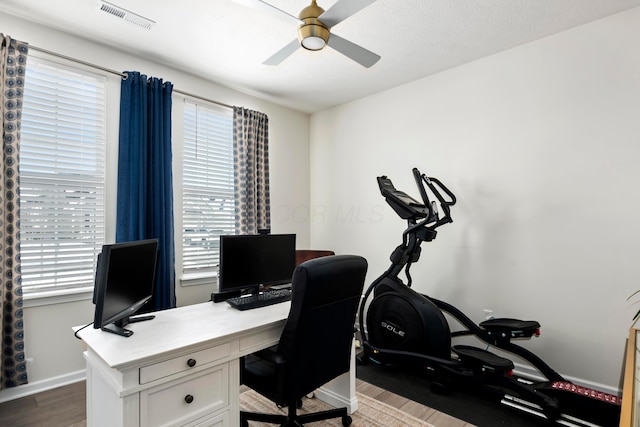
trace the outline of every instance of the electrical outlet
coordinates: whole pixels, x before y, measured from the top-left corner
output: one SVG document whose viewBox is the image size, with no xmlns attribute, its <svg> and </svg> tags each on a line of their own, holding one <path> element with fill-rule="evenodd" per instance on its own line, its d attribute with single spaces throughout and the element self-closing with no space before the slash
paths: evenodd
<svg viewBox="0 0 640 427">
<path fill-rule="evenodd" d="M 493 310 L 489 309 L 484 309 L 483 312 L 484 312 L 485 320 L 487 320 L 491 319 L 495 317 L 493 314 Z"/>
</svg>

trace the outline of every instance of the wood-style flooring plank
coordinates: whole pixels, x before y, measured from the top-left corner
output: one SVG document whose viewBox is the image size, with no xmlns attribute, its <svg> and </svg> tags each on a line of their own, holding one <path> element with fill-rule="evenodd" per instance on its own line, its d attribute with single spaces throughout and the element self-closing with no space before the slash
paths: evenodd
<svg viewBox="0 0 640 427">
<path fill-rule="evenodd" d="M 50 390 L 33 395 L 0 404 L 0 426 L 23 427 L 86 427 L 85 390 L 85 382 L 81 382 Z"/>
<path fill-rule="evenodd" d="M 385 390 L 379 387 L 369 383 L 363 381 L 359 379 L 356 379 L 356 391 L 363 394 L 375 399 L 378 400 L 378 396 L 384 392 Z"/>
<path fill-rule="evenodd" d="M 437 411 L 434 409 L 421 404 L 411 400 L 406 401 L 408 402 L 397 408 L 419 419 L 425 420 L 429 422 L 429 420 Z"/>
<path fill-rule="evenodd" d="M 408 399 L 388 391 L 384 391 L 377 396 L 376 399 L 382 402 L 395 408 L 399 408 L 410 400 Z"/>
<path fill-rule="evenodd" d="M 438 427 L 471 427 L 472 425 L 441 412 L 436 411 L 434 414 L 429 417 L 426 421 L 431 424 Z"/>
</svg>

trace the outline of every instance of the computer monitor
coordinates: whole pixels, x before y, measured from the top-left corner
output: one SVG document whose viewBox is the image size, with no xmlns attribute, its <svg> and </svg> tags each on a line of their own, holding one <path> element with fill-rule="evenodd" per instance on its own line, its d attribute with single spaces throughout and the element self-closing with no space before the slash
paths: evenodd
<svg viewBox="0 0 640 427">
<path fill-rule="evenodd" d="M 94 328 L 124 336 L 131 336 L 133 332 L 124 328 L 129 323 L 145 320 L 151 320 L 153 316 L 131 318 L 144 304 L 152 298 L 155 280 L 158 246 L 158 238 L 120 243 L 103 245 L 102 250 L 98 257 L 94 290 Z"/>
<path fill-rule="evenodd" d="M 255 294 L 261 286 L 277 285 L 290 283 L 295 267 L 296 234 L 259 234 L 257 235 L 220 235 L 220 255 L 218 289 L 220 293 L 226 293 L 232 291 L 247 291 Z"/>
</svg>

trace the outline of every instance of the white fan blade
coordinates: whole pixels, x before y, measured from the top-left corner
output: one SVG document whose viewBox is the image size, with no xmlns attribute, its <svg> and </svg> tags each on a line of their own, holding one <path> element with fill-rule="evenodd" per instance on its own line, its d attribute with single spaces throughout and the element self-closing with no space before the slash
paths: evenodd
<svg viewBox="0 0 640 427">
<path fill-rule="evenodd" d="M 319 18 L 324 24 L 330 28 L 336 25 L 376 1 L 377 0 L 340 0 L 322 14 Z"/>
<path fill-rule="evenodd" d="M 367 68 L 369 68 L 375 64 L 380 58 L 380 56 L 337 35 L 333 33 L 331 33 L 328 44 L 332 48 L 358 63 Z"/>
<path fill-rule="evenodd" d="M 278 65 L 296 51 L 300 46 L 298 39 L 295 39 L 289 43 L 269 58 L 262 63 L 265 65 Z"/>
<path fill-rule="evenodd" d="M 239 4 L 258 9 L 263 10 L 269 13 L 273 16 L 283 19 L 290 23 L 294 24 L 299 25 L 303 22 L 296 16 L 290 14 L 270 4 L 265 1 L 259 0 L 231 0 Z"/>
</svg>

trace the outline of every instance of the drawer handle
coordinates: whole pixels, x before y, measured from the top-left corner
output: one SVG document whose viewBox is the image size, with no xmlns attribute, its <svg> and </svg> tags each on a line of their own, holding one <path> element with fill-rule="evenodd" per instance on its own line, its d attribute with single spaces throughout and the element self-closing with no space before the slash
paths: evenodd
<svg viewBox="0 0 640 427">
<path fill-rule="evenodd" d="M 194 398 L 192 395 L 186 395 L 184 399 L 187 404 L 191 404 L 193 402 Z"/>
<path fill-rule="evenodd" d="M 189 360 L 188 358 L 187 365 L 190 367 L 194 367 L 196 364 L 197 363 L 195 359 L 190 358 Z"/>
</svg>

